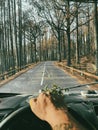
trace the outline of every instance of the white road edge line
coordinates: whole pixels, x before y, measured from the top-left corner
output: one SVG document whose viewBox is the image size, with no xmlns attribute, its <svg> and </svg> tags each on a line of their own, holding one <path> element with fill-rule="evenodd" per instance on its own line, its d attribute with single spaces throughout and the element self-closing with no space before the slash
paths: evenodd
<svg viewBox="0 0 98 130">
<path fill-rule="evenodd" d="M 43 71 L 42 74 L 43 72 L 41 82 L 40 86 L 41 85 L 42 86 L 44 81 L 44 77 L 46 68 L 46 62 L 45 62 Z"/>
</svg>

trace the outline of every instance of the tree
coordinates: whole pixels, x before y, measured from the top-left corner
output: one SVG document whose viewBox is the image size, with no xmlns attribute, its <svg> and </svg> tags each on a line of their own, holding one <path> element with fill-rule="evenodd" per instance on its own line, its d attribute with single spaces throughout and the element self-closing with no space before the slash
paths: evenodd
<svg viewBox="0 0 98 130">
<path fill-rule="evenodd" d="M 13 8 L 13 2 L 11 1 L 10 3 L 10 0 L 8 0 L 8 8 L 9 22 L 9 35 L 10 39 L 11 51 L 11 65 L 12 69 L 15 69 L 15 62 L 14 53 L 13 40 L 13 31 L 12 26 L 13 22 L 12 24 L 11 13 L 12 15 L 11 8 L 11 3 L 12 5 L 12 10 Z"/>
<path fill-rule="evenodd" d="M 23 58 L 22 45 L 22 1 L 20 0 L 18 0 L 18 13 L 19 19 L 18 17 L 19 23 L 19 30 L 18 34 L 19 46 L 19 58 L 18 56 L 19 60 L 19 69 L 21 70 L 23 63 Z"/>
<path fill-rule="evenodd" d="M 98 11 L 97 4 L 97 0 L 95 0 L 94 7 L 94 16 L 95 30 L 95 48 L 96 46 L 95 50 L 96 64 L 96 74 L 98 77 Z"/>
</svg>

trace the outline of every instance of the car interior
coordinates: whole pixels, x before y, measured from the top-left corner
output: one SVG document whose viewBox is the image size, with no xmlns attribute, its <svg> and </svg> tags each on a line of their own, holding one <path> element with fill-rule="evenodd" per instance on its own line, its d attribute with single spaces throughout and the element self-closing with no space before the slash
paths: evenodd
<svg viewBox="0 0 98 130">
<path fill-rule="evenodd" d="M 34 113 L 33 114 L 29 106 L 23 109 L 23 110 L 18 112 L 15 116 L 11 117 L 10 120 L 8 120 L 2 128 L 1 130 L 51 130 L 51 128 L 49 124 L 45 121 L 40 120 Z"/>
</svg>

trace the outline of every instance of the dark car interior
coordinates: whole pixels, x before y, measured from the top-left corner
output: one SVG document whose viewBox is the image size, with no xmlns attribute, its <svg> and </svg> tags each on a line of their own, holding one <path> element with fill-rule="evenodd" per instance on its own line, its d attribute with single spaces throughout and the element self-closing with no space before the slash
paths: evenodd
<svg viewBox="0 0 98 130">
<path fill-rule="evenodd" d="M 33 112 L 32 114 L 32 112 L 29 106 L 25 108 L 21 111 L 17 113 L 14 117 L 10 118 L 10 120 L 3 126 L 1 130 L 51 130 L 51 129 L 50 125 L 46 122 L 41 120 L 37 117 L 36 118 L 36 114 L 35 116 Z"/>
<path fill-rule="evenodd" d="M 5 96 L 7 97 L 3 99 L 2 98 L 0 106 L 2 109 L 0 111 L 0 117 L 5 117 L 3 118 L 0 119 L 3 120 L 5 118 L 5 122 L 4 123 L 0 129 L 1 130 L 52 130 L 51 126 L 45 121 L 40 120 L 31 110 L 29 105 L 26 99 L 28 99 L 28 96 L 23 96 L 25 97 L 14 95 L 16 96 Z M 86 102 L 82 100 L 82 102 L 79 98 L 77 101 L 73 95 L 71 98 L 76 100 L 77 102 L 73 101 L 69 102 L 68 109 L 69 113 L 84 126 L 89 130 L 93 130 L 92 124 L 97 127 L 98 127 L 98 118 L 95 121 L 95 117 L 98 117 L 98 105 L 97 100 L 91 99 L 93 100 L 93 104 L 89 101 L 87 102 L 86 100 Z M 84 112 L 86 111 L 85 115 L 86 114 L 87 114 L 85 119 L 88 119 L 86 120 L 84 122 L 84 118 L 82 118 L 81 114 L 84 115 Z M 94 118 L 88 117 L 89 115 L 93 115 Z M 88 122 L 87 124 L 87 120 L 90 121 L 89 124 Z M 67 101 L 70 101 L 67 98 L 66 96 Z M 80 112 L 76 112 L 79 111 L 82 110 L 80 114 Z M 13 105 L 13 101 L 14 103 L 14 108 Z M 8 100 L 6 101 L 5 99 L 6 99 Z M 74 111 L 76 110 L 77 110 L 78 111 Z M 82 108 L 83 106 L 83 110 Z M 7 118 L 8 116 L 8 120 Z M 94 119 L 94 123 L 93 121 Z M 91 109 L 92 108 L 94 109 Z"/>
</svg>

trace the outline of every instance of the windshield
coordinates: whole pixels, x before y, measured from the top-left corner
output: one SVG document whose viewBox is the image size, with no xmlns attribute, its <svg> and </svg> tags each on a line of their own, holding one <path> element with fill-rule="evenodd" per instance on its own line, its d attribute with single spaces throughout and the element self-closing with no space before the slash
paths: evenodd
<svg viewBox="0 0 98 130">
<path fill-rule="evenodd" d="M 50 0 L 51 1 L 45 0 L 41 1 L 37 0 L 33 1 L 33 0 L 28 1 L 26 0 L 15 0 L 11 1 L 5 0 L 0 2 L 0 92 L 15 93 L 35 93 L 42 89 L 46 87 L 50 88 L 55 85 L 62 88 L 67 87 L 72 87 L 81 84 L 87 83 L 94 82 L 98 79 L 97 74 L 98 76 L 98 63 L 97 65 L 98 59 L 98 11 L 97 0 L 93 1 L 88 0 L 74 1 L 75 0 L 66 1 L 58 0 L 60 1 Z M 89 84 L 80 88 L 74 88 L 75 91 L 85 90 L 89 89 Z"/>
<path fill-rule="evenodd" d="M 66 129 L 83 130 L 98 130 L 98 0 L 0 0 L 0 129 L 4 130 L 23 129 L 39 129 L 43 130 L 51 127 L 51 129 L 56 130 Z"/>
</svg>

